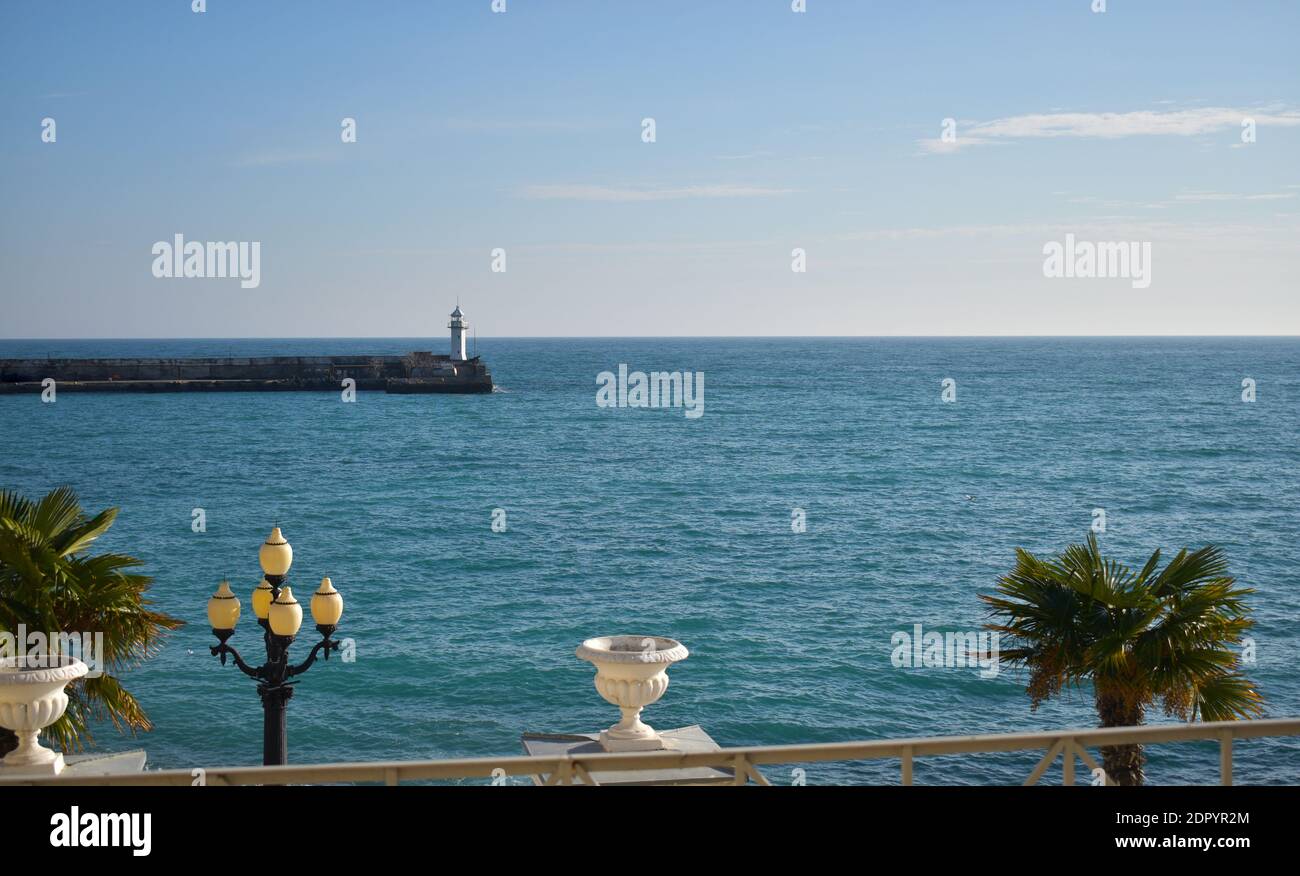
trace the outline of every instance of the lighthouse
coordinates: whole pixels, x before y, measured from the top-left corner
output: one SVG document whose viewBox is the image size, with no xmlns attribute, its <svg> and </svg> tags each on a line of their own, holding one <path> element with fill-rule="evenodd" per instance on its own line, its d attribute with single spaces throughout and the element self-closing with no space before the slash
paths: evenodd
<svg viewBox="0 0 1300 876">
<path fill-rule="evenodd" d="M 449 328 L 451 332 L 450 336 L 451 344 L 451 360 L 456 361 L 467 361 L 466 348 L 467 331 L 469 327 L 458 304 L 450 316 Z"/>
</svg>

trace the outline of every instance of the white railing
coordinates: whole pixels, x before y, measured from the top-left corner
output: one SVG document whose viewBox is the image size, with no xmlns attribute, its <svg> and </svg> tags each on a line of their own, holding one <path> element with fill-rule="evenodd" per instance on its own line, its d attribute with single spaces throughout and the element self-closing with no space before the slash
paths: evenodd
<svg viewBox="0 0 1300 876">
<path fill-rule="evenodd" d="M 545 777 L 543 784 L 597 784 L 592 774 L 610 771 L 670 770 L 708 767 L 727 771 L 735 785 L 771 783 L 756 769 L 759 765 L 899 759 L 902 785 L 911 785 L 914 759 L 927 756 L 1041 750 L 1045 752 L 1023 784 L 1035 784 L 1056 759 L 1061 756 L 1064 784 L 1074 784 L 1076 757 L 1093 771 L 1099 767 L 1087 749 L 1092 746 L 1170 743 L 1211 740 L 1219 743 L 1220 784 L 1232 785 L 1234 740 L 1300 735 L 1300 718 L 1151 725 L 1132 727 L 786 745 L 733 747 L 703 752 L 654 751 L 650 752 L 573 754 L 560 756 L 519 756 L 460 759 L 201 768 L 202 783 L 209 785 L 259 785 L 349 783 L 381 783 L 392 786 L 403 782 L 499 778 L 503 776 Z M 80 785 L 195 785 L 200 771 L 170 769 L 119 775 L 0 779 L 0 784 Z M 1299 766 L 1291 781 L 1300 782 Z"/>
</svg>

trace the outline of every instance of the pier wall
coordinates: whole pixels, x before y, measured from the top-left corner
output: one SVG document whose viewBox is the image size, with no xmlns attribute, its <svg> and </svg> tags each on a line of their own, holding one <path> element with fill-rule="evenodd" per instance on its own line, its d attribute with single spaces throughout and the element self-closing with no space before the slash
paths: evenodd
<svg viewBox="0 0 1300 876">
<path fill-rule="evenodd" d="M 478 360 L 453 361 L 448 357 L 419 352 L 400 356 L 242 357 L 174 359 L 112 358 L 86 359 L 50 358 L 0 359 L 0 393 L 40 391 L 42 381 L 53 378 L 61 391 L 129 391 L 148 392 L 181 391 L 338 390 L 346 377 L 354 379 L 358 390 L 381 390 L 406 393 L 431 392 L 491 392 L 493 382 L 485 364 Z"/>
</svg>

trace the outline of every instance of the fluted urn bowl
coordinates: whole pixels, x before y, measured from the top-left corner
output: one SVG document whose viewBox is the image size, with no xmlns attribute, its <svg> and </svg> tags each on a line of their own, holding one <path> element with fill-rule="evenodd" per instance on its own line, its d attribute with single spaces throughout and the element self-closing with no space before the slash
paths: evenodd
<svg viewBox="0 0 1300 876">
<path fill-rule="evenodd" d="M 647 636 L 622 635 L 587 639 L 576 650 L 577 656 L 594 664 L 596 668 L 595 687 L 602 697 L 622 711 L 622 720 L 600 733 L 600 743 L 605 750 L 614 752 L 656 750 L 664 748 L 660 735 L 639 719 L 642 709 L 660 699 L 668 687 L 667 669 L 671 664 L 685 659 L 690 653 L 681 643 L 671 638 Z"/>
<path fill-rule="evenodd" d="M 40 731 L 57 721 L 64 713 L 68 704 L 66 685 L 86 675 L 89 667 L 80 660 L 66 656 L 26 656 L 0 659 L 0 725 L 14 732 L 20 741 L 18 747 L 3 759 L 4 768 L 36 769 L 58 772 L 64 763 L 62 755 L 40 745 L 37 740 Z"/>
</svg>

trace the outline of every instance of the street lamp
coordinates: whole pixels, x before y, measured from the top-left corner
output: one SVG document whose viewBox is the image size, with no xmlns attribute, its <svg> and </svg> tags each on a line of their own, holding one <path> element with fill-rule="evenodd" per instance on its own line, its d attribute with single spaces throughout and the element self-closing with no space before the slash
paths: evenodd
<svg viewBox="0 0 1300 876">
<path fill-rule="evenodd" d="M 302 624 L 302 608 L 285 582 L 293 557 L 292 548 L 276 526 L 259 551 L 259 560 L 264 576 L 252 593 L 252 602 L 257 621 L 264 631 L 266 662 L 258 668 L 249 667 L 227 640 L 231 637 L 240 614 L 240 603 L 224 580 L 208 603 L 208 618 L 219 644 L 210 648 L 212 655 L 219 656 L 223 666 L 228 654 L 243 673 L 259 681 L 258 690 L 264 709 L 263 765 L 287 764 L 285 707 L 293 692 L 292 678 L 306 671 L 322 653 L 327 660 L 331 651 L 339 649 L 340 643 L 332 639 L 343 610 L 343 599 L 326 576 L 310 601 L 311 614 L 322 639 L 313 647 L 304 663 L 290 665 L 288 651 Z"/>
</svg>

